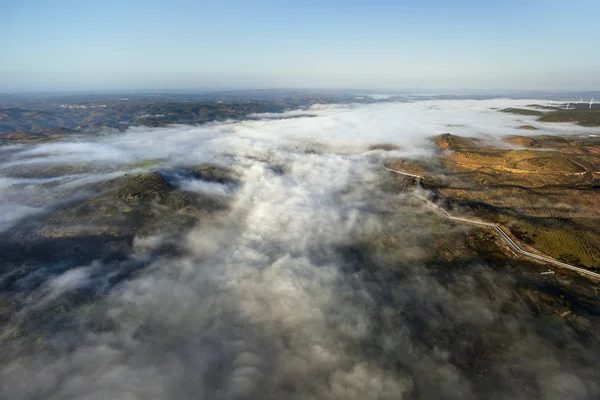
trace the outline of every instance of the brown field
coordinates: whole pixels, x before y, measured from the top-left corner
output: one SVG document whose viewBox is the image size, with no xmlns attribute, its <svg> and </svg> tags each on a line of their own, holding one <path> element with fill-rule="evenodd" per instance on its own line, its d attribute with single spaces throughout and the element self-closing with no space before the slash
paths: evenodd
<svg viewBox="0 0 600 400">
<path fill-rule="evenodd" d="M 537 136 L 527 137 L 515 136 L 507 138 L 508 142 L 528 147 L 523 150 L 504 150 L 487 147 L 476 139 L 461 138 L 446 134 L 436 137 L 436 143 L 442 151 L 443 172 L 452 178 L 423 184 L 442 197 L 455 213 L 469 214 L 504 225 L 525 247 L 564 261 L 593 269 L 600 269 L 600 143 L 597 139 L 578 136 Z"/>
</svg>

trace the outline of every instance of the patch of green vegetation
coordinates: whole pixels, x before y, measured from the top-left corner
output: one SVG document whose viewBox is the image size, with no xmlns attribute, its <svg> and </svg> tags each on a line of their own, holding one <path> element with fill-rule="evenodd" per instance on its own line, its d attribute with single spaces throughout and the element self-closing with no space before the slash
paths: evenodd
<svg viewBox="0 0 600 400">
<path fill-rule="evenodd" d="M 543 112 L 534 110 L 515 108 L 508 108 L 500 110 L 502 112 L 515 114 L 519 115 L 530 116 L 543 116 L 544 114 Z"/>
<path fill-rule="evenodd" d="M 399 146 L 392 144 L 374 144 L 376 145 L 372 145 L 367 149 L 372 150 L 377 150 L 390 151 L 399 150 L 400 148 Z"/>
<path fill-rule="evenodd" d="M 560 109 L 558 107 L 550 106 L 546 106 L 538 104 L 530 104 L 526 107 L 533 108 L 549 110 L 556 110 Z"/>
<path fill-rule="evenodd" d="M 152 168 L 164 162 L 166 160 L 157 158 L 158 159 L 148 159 L 137 162 L 136 162 L 129 164 L 130 167 L 135 168 Z"/>
<path fill-rule="evenodd" d="M 524 126 L 520 126 L 519 129 L 524 130 L 533 130 L 531 131 L 539 130 L 533 126 L 529 125 L 522 125 Z"/>
<path fill-rule="evenodd" d="M 532 137 L 537 140 L 537 141 L 545 145 L 554 144 L 568 144 L 571 138 L 554 135 L 536 135 Z"/>
<path fill-rule="evenodd" d="M 226 167 L 215 165 L 204 164 L 204 165 L 189 166 L 181 169 L 182 171 L 190 174 L 197 179 L 225 184 L 235 184 L 239 183 L 239 178 L 233 171 Z"/>
<path fill-rule="evenodd" d="M 537 223 L 534 219 L 528 220 L 520 219 L 516 221 L 512 220 L 507 223 L 512 233 L 521 241 L 531 245 L 541 252 L 559 260 L 583 267 L 593 268 L 598 262 L 593 250 L 595 246 L 596 240 L 600 239 L 597 235 L 592 232 L 586 232 L 569 223 L 560 223 L 557 221 L 546 221 Z"/>
<path fill-rule="evenodd" d="M 600 126 L 600 109 L 575 109 L 571 110 L 560 110 L 549 113 L 542 116 L 538 121 L 545 122 L 566 122 L 575 123 L 581 126 L 591 127 Z"/>
</svg>

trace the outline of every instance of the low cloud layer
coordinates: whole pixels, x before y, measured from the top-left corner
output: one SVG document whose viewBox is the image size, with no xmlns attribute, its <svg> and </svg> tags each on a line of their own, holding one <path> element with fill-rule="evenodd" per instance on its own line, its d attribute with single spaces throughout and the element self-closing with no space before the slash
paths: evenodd
<svg viewBox="0 0 600 400">
<path fill-rule="evenodd" d="M 225 200 L 229 206 L 202 219 L 174 245 L 178 251 L 156 255 L 171 234 L 167 230 L 136 236 L 128 257 L 108 262 L 99 259 L 67 270 L 59 262 L 42 266 L 15 265 L 0 276 L 3 287 L 23 287 L 21 292 L 6 291 L 3 300 L 20 304 L 7 321 L 1 340 L 0 393 L 5 398 L 240 399 L 295 399 L 504 398 L 587 399 L 600 395 L 599 381 L 593 367 L 600 348 L 597 338 L 580 339 L 568 326 L 537 321 L 519 297 L 515 278 L 477 261 L 458 267 L 436 264 L 434 243 L 441 234 L 464 241 L 464 230 L 441 223 L 413 198 L 381 190 L 387 176 L 381 167 L 382 151 L 368 151 L 369 144 L 388 143 L 401 146 L 394 154 L 415 157 L 433 154 L 428 137 L 446 132 L 470 136 L 515 134 L 521 118 L 491 109 L 523 106 L 533 101 L 496 100 L 492 101 L 435 101 L 364 106 L 318 106 L 284 119 L 254 117 L 248 121 L 155 129 L 133 128 L 124 134 L 70 143 L 53 143 L 15 149 L 0 160 L 0 201 L 7 207 L 20 204 L 0 221 L 0 229 L 9 230 L 34 212 L 46 212 L 62 202 L 97 195 L 96 183 L 127 174 L 208 164 L 228 166 L 241 182 L 237 184 L 178 177 L 177 184 L 184 191 Z M 137 269 L 122 280 L 111 278 L 134 265 Z M 38 178 L 35 171 L 54 171 L 53 176 Z M 545 127 L 536 133 L 555 132 L 563 128 Z M 49 320 L 41 329 L 34 318 Z"/>
</svg>

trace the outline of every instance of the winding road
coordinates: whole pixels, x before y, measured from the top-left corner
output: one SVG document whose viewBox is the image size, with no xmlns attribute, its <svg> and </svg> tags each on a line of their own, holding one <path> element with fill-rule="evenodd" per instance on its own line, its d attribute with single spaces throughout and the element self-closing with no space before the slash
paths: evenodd
<svg viewBox="0 0 600 400">
<path fill-rule="evenodd" d="M 513 251 L 519 254 L 541 261 L 545 262 L 564 268 L 598 279 L 600 279 L 600 274 L 575 266 L 562 262 L 546 256 L 540 255 L 524 250 L 513 240 L 507 235 L 501 227 L 495 224 L 468 218 L 452 216 L 448 211 L 416 192 L 414 192 L 414 195 L 424 201 L 443 217 L 448 219 L 473 225 L 488 227 L 494 229 Z M 402 175 L 418 179 L 418 187 L 421 187 L 422 176 L 401 171 L 389 168 L 384 166 L 386 170 Z"/>
</svg>

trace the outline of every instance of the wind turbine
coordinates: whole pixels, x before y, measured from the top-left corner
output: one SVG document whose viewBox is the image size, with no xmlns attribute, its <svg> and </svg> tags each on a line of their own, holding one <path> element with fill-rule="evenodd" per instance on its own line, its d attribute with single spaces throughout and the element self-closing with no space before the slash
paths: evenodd
<svg viewBox="0 0 600 400">
<path fill-rule="evenodd" d="M 590 102 L 589 109 L 592 109 L 593 102 L 594 98 L 592 98 Z"/>
</svg>

